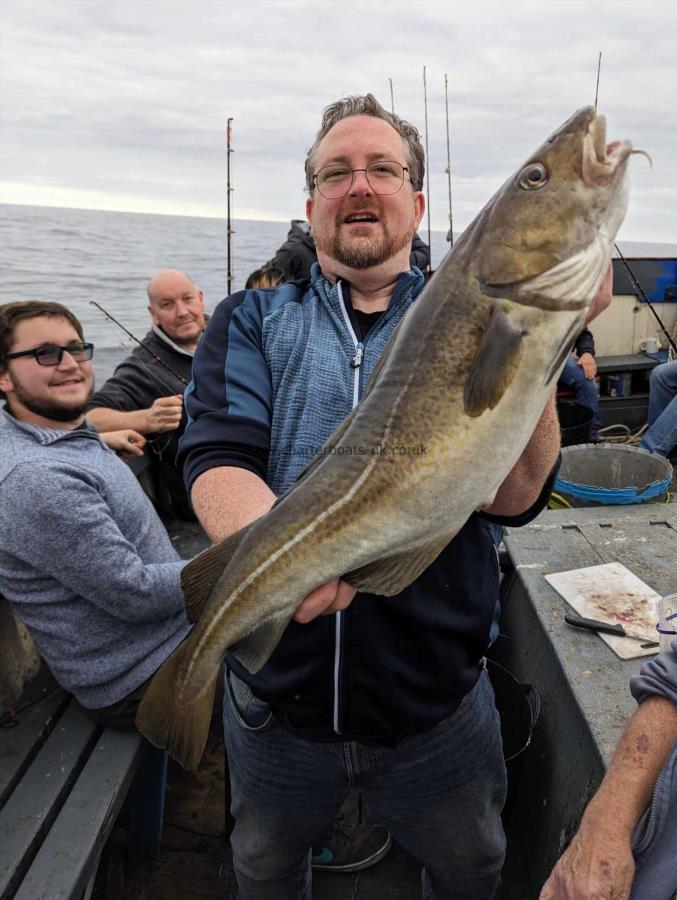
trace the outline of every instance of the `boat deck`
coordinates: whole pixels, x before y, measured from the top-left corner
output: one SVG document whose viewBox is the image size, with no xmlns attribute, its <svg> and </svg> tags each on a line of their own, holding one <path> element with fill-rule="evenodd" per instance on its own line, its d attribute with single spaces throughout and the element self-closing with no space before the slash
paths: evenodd
<svg viewBox="0 0 677 900">
<path fill-rule="evenodd" d="M 564 602 L 544 580 L 546 573 L 619 560 L 660 593 L 674 592 L 677 555 L 677 506 L 670 504 L 544 512 L 532 525 L 509 531 L 506 540 L 514 571 L 504 581 L 504 616 L 495 656 L 521 680 L 536 685 L 543 699 L 543 711 L 527 753 L 508 765 L 510 790 L 505 819 L 509 847 L 501 900 L 533 900 L 554 860 L 575 829 L 586 800 L 596 788 L 616 742 L 635 705 L 626 686 L 642 660 L 621 661 L 596 635 L 570 628 L 563 621 Z M 130 900 L 202 898 L 208 900 L 234 896 L 229 851 L 224 836 L 224 760 L 219 715 L 216 711 L 207 752 L 198 773 L 188 773 L 170 763 L 166 816 L 160 860 L 152 865 L 116 864 L 114 840 L 106 878 L 99 879 L 94 898 L 121 897 Z M 386 858 L 371 869 L 352 875 L 315 873 L 313 895 L 318 900 L 413 900 L 420 896 L 420 866 L 396 844 Z M 173 543 L 184 557 L 192 556 L 208 544 L 197 524 L 166 522 Z"/>
</svg>

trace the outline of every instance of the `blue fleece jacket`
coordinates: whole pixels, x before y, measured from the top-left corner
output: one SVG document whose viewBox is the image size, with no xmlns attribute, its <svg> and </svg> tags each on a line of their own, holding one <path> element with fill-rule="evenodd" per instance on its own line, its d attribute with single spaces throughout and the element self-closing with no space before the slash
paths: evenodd
<svg viewBox="0 0 677 900">
<path fill-rule="evenodd" d="M 475 513 L 430 567 L 401 593 L 391 598 L 361 593 L 346 611 L 301 625 L 292 620 L 268 663 L 254 676 L 228 656 L 228 664 L 259 698 L 269 702 L 283 725 L 311 740 L 352 740 L 391 746 L 406 735 L 423 732 L 452 713 L 480 676 L 481 658 L 491 640 L 497 606 L 499 573 L 495 524 L 521 524 L 533 518 L 546 504 L 554 472 L 538 501 L 521 516 L 505 520 Z M 178 457 L 188 488 L 202 472 L 217 466 L 237 466 L 256 473 L 279 495 L 293 483 L 307 463 L 357 403 L 385 345 L 423 288 L 423 276 L 417 269 L 400 274 L 387 310 L 365 334 L 355 327 L 348 283 L 331 284 L 315 265 L 309 283 L 289 283 L 275 289 L 239 292 L 223 301 L 214 313 L 194 359 L 192 382 L 185 394 L 189 422 L 180 445 Z"/>
<path fill-rule="evenodd" d="M 57 680 L 87 708 L 102 708 L 123 699 L 149 678 L 189 631 L 180 584 L 180 572 L 184 564 L 173 549 L 164 528 L 128 466 L 107 448 L 91 426 L 69 431 L 42 428 L 18 421 L 3 411 L 0 426 L 0 590 L 28 628 L 38 648 Z"/>
</svg>

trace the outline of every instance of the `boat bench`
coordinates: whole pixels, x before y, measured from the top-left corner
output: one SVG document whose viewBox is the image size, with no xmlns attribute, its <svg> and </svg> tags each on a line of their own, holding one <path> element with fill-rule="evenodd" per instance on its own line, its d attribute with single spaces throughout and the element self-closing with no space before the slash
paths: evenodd
<svg viewBox="0 0 677 900">
<path fill-rule="evenodd" d="M 52 684 L 48 690 L 28 687 L 18 704 L 16 713 L 0 718 L 0 899 L 33 900 L 78 900 L 89 896 L 103 847 L 119 814 L 124 807 L 128 855 L 136 859 L 156 859 L 159 851 L 164 804 L 167 755 L 153 747 L 138 734 L 111 730 L 92 721 L 70 695 Z"/>
</svg>

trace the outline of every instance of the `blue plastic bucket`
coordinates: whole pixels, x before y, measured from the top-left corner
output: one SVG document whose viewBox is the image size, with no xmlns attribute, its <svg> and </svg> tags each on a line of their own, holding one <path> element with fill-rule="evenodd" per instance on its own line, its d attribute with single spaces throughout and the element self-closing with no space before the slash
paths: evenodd
<svg viewBox="0 0 677 900">
<path fill-rule="evenodd" d="M 601 443 L 571 446 L 562 449 L 562 463 L 554 489 L 552 507 L 564 506 L 583 507 L 605 505 L 623 505 L 662 501 L 666 499 L 673 475 L 672 466 L 666 458 L 634 446 Z"/>
</svg>

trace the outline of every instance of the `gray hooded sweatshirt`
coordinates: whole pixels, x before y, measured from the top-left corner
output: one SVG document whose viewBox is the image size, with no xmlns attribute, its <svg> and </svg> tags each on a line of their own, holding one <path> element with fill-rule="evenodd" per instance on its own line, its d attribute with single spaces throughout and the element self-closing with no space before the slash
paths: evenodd
<svg viewBox="0 0 677 900">
<path fill-rule="evenodd" d="M 10 601 L 16 615 L 24 622 L 57 680 L 87 708 L 101 708 L 122 700 L 150 677 L 189 632 L 180 585 L 180 572 L 184 564 L 173 548 L 163 526 L 128 466 L 106 447 L 92 426 L 66 431 L 40 427 L 19 421 L 4 411 L 0 416 L 0 592 Z"/>
</svg>

